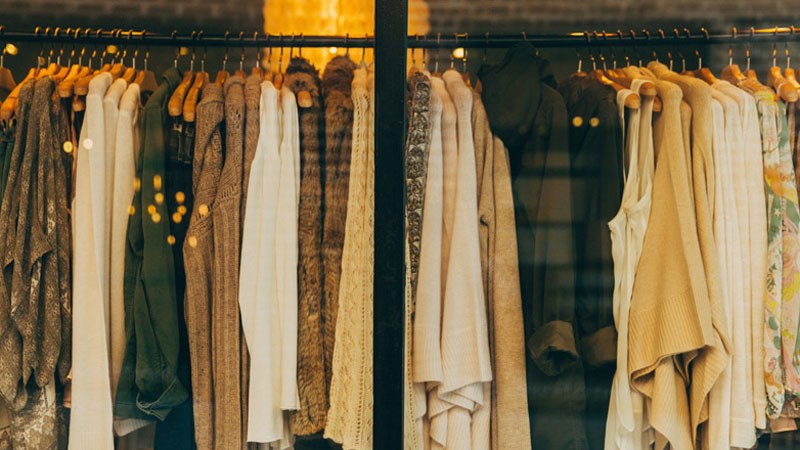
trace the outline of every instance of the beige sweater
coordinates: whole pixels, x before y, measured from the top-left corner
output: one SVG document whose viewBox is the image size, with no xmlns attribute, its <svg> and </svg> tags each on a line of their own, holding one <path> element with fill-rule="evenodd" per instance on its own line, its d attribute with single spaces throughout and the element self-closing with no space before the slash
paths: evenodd
<svg viewBox="0 0 800 450">
<path fill-rule="evenodd" d="M 692 449 L 693 443 L 689 404 L 686 388 L 686 375 L 682 360 L 672 355 L 692 355 L 712 341 L 708 300 L 708 290 L 703 274 L 702 257 L 700 253 L 687 160 L 690 156 L 685 151 L 681 130 L 681 90 L 673 84 L 657 80 L 656 86 L 664 108 L 654 122 L 654 142 L 657 156 L 651 214 L 634 283 L 630 311 L 628 360 L 631 385 L 650 401 L 649 419 L 658 436 L 657 449 L 665 448 L 667 443 L 677 450 Z"/>
<path fill-rule="evenodd" d="M 491 449 L 496 450 L 531 450 L 530 427 L 528 413 L 524 337 L 513 198 L 508 153 L 501 140 L 492 135 L 484 107 L 479 94 L 473 94 L 472 122 L 476 156 L 480 246 L 481 261 L 488 315 L 489 339 L 493 377 L 490 393 L 491 401 Z"/>
<path fill-rule="evenodd" d="M 708 420 L 708 394 L 727 366 L 731 348 L 727 332 L 728 328 L 724 310 L 721 281 L 719 274 L 719 259 L 713 234 L 712 215 L 716 201 L 722 201 L 714 196 L 715 177 L 711 139 L 713 116 L 711 98 L 711 87 L 701 80 L 676 74 L 660 63 L 652 63 L 648 66 L 661 78 L 675 83 L 682 89 L 685 99 L 692 109 L 691 145 L 692 183 L 694 194 L 694 204 L 703 269 L 708 287 L 708 306 L 711 317 L 712 339 L 693 361 L 691 369 L 690 397 L 691 417 L 693 436 L 696 440 L 699 427 Z"/>
</svg>

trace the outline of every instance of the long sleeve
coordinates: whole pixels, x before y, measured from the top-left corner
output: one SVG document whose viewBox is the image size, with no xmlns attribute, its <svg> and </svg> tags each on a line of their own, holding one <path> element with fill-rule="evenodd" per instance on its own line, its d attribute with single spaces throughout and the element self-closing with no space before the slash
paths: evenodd
<svg viewBox="0 0 800 450">
<path fill-rule="evenodd" d="M 192 394 L 196 444 L 199 450 L 214 450 L 215 421 L 212 407 L 215 403 L 212 369 L 212 310 L 214 263 L 213 246 L 213 215 L 215 207 L 214 201 L 222 168 L 223 151 L 222 138 L 222 129 L 224 117 L 224 104 L 221 86 L 211 83 L 204 87 L 201 101 L 196 108 L 198 115 L 193 167 L 193 194 L 195 200 L 183 249 L 186 272 L 192 275 L 187 278 L 184 308 L 187 327 L 191 366 Z"/>
<path fill-rule="evenodd" d="M 112 425 L 113 414 L 109 359 L 107 274 L 104 270 L 107 253 L 103 251 L 105 239 L 104 222 L 102 216 L 106 210 L 104 173 L 106 169 L 105 165 L 103 96 L 111 81 L 111 75 L 102 74 L 91 81 L 87 98 L 87 110 L 80 136 L 80 144 L 77 156 L 77 178 L 73 218 L 75 230 L 73 264 L 73 315 L 74 319 L 73 336 L 72 396 L 70 428 L 70 449 L 89 448 L 114 449 Z"/>
<path fill-rule="evenodd" d="M 164 419 L 174 407 L 186 401 L 190 395 L 177 377 L 179 341 L 173 253 L 167 241 L 170 233 L 166 203 L 154 200 L 163 196 L 165 167 L 165 135 L 164 130 L 168 95 L 181 79 L 179 73 L 173 69 L 166 72 L 163 83 L 153 94 L 145 107 L 142 118 L 142 148 L 138 165 L 139 180 L 136 184 L 133 206 L 128 228 L 124 283 L 127 347 L 115 403 L 115 414 L 122 417 Z"/>
<path fill-rule="evenodd" d="M 138 114 L 139 85 L 132 84 L 129 90 L 126 81 L 118 78 L 109 89 L 104 99 L 104 104 L 106 123 L 106 141 L 110 143 L 107 153 L 107 164 L 108 205 L 106 211 L 110 216 L 110 270 L 109 274 L 110 332 L 111 380 L 112 396 L 115 396 L 125 350 L 125 325 L 123 288 L 124 272 L 125 240 L 128 218 L 128 211 L 133 198 L 133 182 L 135 171 L 133 132 Z M 122 104 L 122 98 L 125 93 L 126 104 Z"/>
<path fill-rule="evenodd" d="M 248 344 L 251 359 L 248 421 L 248 441 L 268 443 L 284 440 L 283 449 L 289 444 L 289 436 L 284 435 L 288 425 L 281 404 L 283 385 L 291 381 L 282 379 L 284 349 L 282 343 L 284 329 L 280 314 L 281 308 L 278 283 L 282 274 L 278 271 L 283 261 L 275 257 L 279 223 L 284 220 L 278 208 L 282 169 L 279 151 L 280 143 L 278 92 L 269 81 L 263 84 L 260 109 L 261 117 L 261 130 L 254 160 L 252 164 L 248 199 L 243 238 L 242 259 L 249 262 L 241 267 L 239 299 L 243 328 Z M 294 187 L 289 176 L 289 186 Z M 291 175 L 293 169 L 288 166 Z"/>
</svg>

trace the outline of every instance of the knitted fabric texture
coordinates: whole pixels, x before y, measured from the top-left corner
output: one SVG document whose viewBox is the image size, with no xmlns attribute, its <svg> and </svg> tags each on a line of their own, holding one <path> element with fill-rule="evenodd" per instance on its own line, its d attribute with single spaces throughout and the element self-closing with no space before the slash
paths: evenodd
<svg viewBox="0 0 800 450">
<path fill-rule="evenodd" d="M 259 110 L 261 90 L 261 77 L 255 73 L 246 78 L 244 92 L 246 109 L 244 155 L 243 172 L 241 214 L 241 222 L 244 223 L 251 165 L 255 156 L 259 135 Z"/>
<path fill-rule="evenodd" d="M 340 280 L 341 274 L 341 262 L 346 223 L 353 119 L 353 103 L 351 97 L 351 85 L 356 65 L 347 56 L 337 56 L 329 62 L 323 75 L 322 86 L 325 103 L 325 176 L 324 197 L 325 211 L 323 237 L 324 299 L 323 309 L 325 366 L 326 386 L 330 386 Z"/>
<path fill-rule="evenodd" d="M 240 209 L 244 144 L 243 139 L 245 107 L 243 86 L 245 79 L 233 75 L 225 82 L 225 159 L 215 200 L 215 211 L 212 217 L 213 223 L 214 265 L 212 319 L 212 373 L 215 396 L 213 405 L 215 419 L 215 449 L 242 449 L 242 426 L 243 420 L 241 406 L 242 391 L 241 380 L 241 332 L 238 302 L 238 281 L 240 246 Z"/>
<path fill-rule="evenodd" d="M 210 405 L 215 405 L 212 372 L 212 340 L 211 331 L 214 265 L 213 238 L 213 217 L 216 207 L 214 202 L 222 168 L 222 127 L 224 116 L 224 108 L 222 88 L 212 82 L 203 88 L 202 99 L 198 105 L 192 181 L 195 201 L 185 242 L 183 248 L 186 271 L 193 276 L 187 277 L 185 307 L 190 352 L 194 409 L 195 440 L 198 450 L 212 450 L 214 446 L 214 408 Z"/>
<path fill-rule="evenodd" d="M 322 316 L 323 278 L 322 252 L 323 206 L 321 155 L 323 136 L 321 132 L 322 111 L 320 93 L 320 81 L 315 67 L 302 58 L 293 58 L 286 70 L 286 85 L 296 94 L 306 90 L 312 98 L 312 105 L 307 108 L 299 108 L 301 163 L 301 174 L 298 234 L 299 242 L 298 356 L 297 375 L 300 403 L 300 409 L 292 415 L 293 432 L 298 435 L 308 435 L 321 431 L 324 426 L 328 404 L 327 386 L 325 382 L 323 328 Z"/>
<path fill-rule="evenodd" d="M 372 387 L 373 369 L 372 361 L 373 347 L 373 272 L 374 250 L 374 138 L 373 122 L 374 114 L 370 100 L 372 93 L 365 69 L 357 69 L 354 76 L 352 93 L 354 106 L 353 144 L 344 248 L 342 258 L 342 275 L 340 287 L 338 321 L 336 329 L 336 345 L 334 351 L 330 404 L 324 436 L 342 444 L 345 449 L 362 450 L 372 449 L 373 391 Z"/>
</svg>

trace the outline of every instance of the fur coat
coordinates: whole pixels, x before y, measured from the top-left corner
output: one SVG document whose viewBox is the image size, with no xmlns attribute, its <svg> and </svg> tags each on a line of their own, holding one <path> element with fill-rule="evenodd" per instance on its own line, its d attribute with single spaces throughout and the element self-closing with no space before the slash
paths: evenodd
<svg viewBox="0 0 800 450">
<path fill-rule="evenodd" d="M 292 428 L 294 433 L 301 436 L 317 433 L 324 428 L 328 406 L 328 400 L 324 366 L 324 345 L 322 308 L 323 286 L 322 240 L 323 232 L 323 179 L 321 154 L 324 137 L 322 133 L 323 115 L 320 92 L 320 80 L 316 68 L 303 58 L 293 58 L 286 70 L 285 84 L 296 95 L 302 91 L 309 92 L 312 102 L 311 107 L 304 108 L 298 105 L 300 128 L 301 172 L 298 233 L 299 243 L 298 355 L 297 378 L 301 409 L 292 414 Z"/>
</svg>

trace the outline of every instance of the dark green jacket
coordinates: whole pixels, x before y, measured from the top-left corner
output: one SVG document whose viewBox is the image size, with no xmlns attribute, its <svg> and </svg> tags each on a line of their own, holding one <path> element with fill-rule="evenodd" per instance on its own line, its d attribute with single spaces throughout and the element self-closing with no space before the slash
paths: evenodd
<svg viewBox="0 0 800 450">
<path fill-rule="evenodd" d="M 166 109 L 170 95 L 181 80 L 181 74 L 175 69 L 169 69 L 163 76 L 163 82 L 149 99 L 143 111 L 141 134 L 141 149 L 137 163 L 137 184 L 127 234 L 124 287 L 127 345 L 115 403 L 115 415 L 122 417 L 165 419 L 172 409 L 189 399 L 189 392 L 177 377 L 179 351 L 178 302 L 172 249 L 168 242 L 170 234 L 170 217 L 167 209 L 166 176 L 166 159 L 168 115 Z"/>
</svg>

